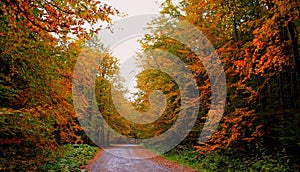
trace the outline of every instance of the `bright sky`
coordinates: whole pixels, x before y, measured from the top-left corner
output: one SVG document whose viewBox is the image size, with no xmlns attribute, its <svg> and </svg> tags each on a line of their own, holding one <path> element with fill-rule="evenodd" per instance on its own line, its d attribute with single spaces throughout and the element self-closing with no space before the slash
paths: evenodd
<svg viewBox="0 0 300 172">
<path fill-rule="evenodd" d="M 140 46 L 136 40 L 143 38 L 141 36 L 139 37 L 135 37 L 126 40 L 117 45 L 118 46 L 111 47 L 110 51 L 112 52 L 112 55 L 119 59 L 121 64 L 121 74 L 126 80 L 124 86 L 128 88 L 131 92 L 135 92 L 137 90 L 134 87 L 136 83 L 134 77 L 134 75 L 138 73 L 137 67 L 132 59 L 137 51 L 141 50 Z M 117 9 L 123 13 L 128 15 L 124 18 L 118 17 L 112 17 L 114 23 L 127 17 L 130 17 L 138 15 L 149 14 L 157 14 L 162 10 L 159 8 L 160 4 L 164 2 L 164 0 L 103 0 L 102 2 L 107 4 Z M 127 28 L 122 28 L 125 30 Z"/>
<path fill-rule="evenodd" d="M 106 3 L 117 9 L 121 12 L 123 12 L 127 14 L 129 14 L 129 16 L 143 14 L 149 14 L 157 13 L 160 11 L 159 6 L 165 0 L 103 0 L 102 2 Z"/>
<path fill-rule="evenodd" d="M 106 3 L 111 6 L 117 9 L 121 12 L 128 15 L 127 17 L 131 17 L 136 15 L 151 14 L 158 14 L 161 10 L 160 5 L 166 0 L 102 0 L 101 3 Z M 120 44 L 112 50 L 110 51 L 113 51 L 113 55 L 117 57 L 120 61 L 122 63 L 127 59 L 132 56 L 136 54 L 134 53 L 140 49 L 139 43 L 138 45 L 137 40 L 141 38 L 141 37 L 138 38 L 128 39 Z M 119 20 L 120 20 L 124 19 L 120 17 L 112 17 L 113 21 L 115 22 Z M 178 4 L 181 0 L 172 0 L 173 5 L 174 4 Z"/>
<path fill-rule="evenodd" d="M 124 87 L 128 88 L 131 92 L 135 92 L 134 86 L 136 85 L 134 75 L 139 73 L 139 69 L 136 66 L 133 58 L 136 54 L 136 52 L 141 50 L 141 48 L 137 41 L 137 40 L 142 38 L 142 36 L 138 36 L 140 37 L 135 37 L 125 40 L 116 46 L 110 47 L 111 49 L 112 55 L 119 59 L 121 64 L 121 73 L 122 77 L 126 80 L 124 84 Z M 161 11 L 160 6 L 165 0 L 102 0 L 101 3 L 106 3 L 111 6 L 117 9 L 121 12 L 129 15 L 124 18 L 139 15 L 150 14 L 157 14 Z M 123 19 L 125 19 L 120 17 L 113 17 L 113 23 Z M 181 0 L 173 0 L 173 3 L 177 3 Z M 122 28 L 125 30 L 127 28 Z"/>
<path fill-rule="evenodd" d="M 131 17 L 136 15 L 151 14 L 158 14 L 161 9 L 159 8 L 160 4 L 164 2 L 164 0 L 103 0 L 102 2 L 107 4 L 119 10 L 119 11 L 129 15 L 126 17 Z M 136 51 L 140 50 L 140 47 L 136 40 L 141 38 L 142 37 L 138 38 L 129 39 L 123 42 L 111 50 L 114 56 L 116 56 L 120 61 L 122 63 L 127 59 L 134 55 Z M 115 22 L 123 19 L 120 17 L 113 17 L 113 21 Z"/>
</svg>

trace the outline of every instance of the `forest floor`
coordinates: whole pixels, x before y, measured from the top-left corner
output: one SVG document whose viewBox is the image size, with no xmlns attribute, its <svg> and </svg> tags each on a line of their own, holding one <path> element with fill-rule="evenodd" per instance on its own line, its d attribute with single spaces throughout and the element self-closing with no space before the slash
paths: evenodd
<svg viewBox="0 0 300 172">
<path fill-rule="evenodd" d="M 157 156 L 152 152 L 144 148 L 139 146 L 129 145 L 114 145 L 116 146 L 106 148 L 98 153 L 94 159 L 90 163 L 88 167 L 88 171 L 95 172 L 117 172 L 115 171 L 122 172 L 159 172 L 194 172 L 195 170 L 167 160 L 159 156 Z M 145 158 L 147 157 L 153 157 L 151 158 Z"/>
</svg>

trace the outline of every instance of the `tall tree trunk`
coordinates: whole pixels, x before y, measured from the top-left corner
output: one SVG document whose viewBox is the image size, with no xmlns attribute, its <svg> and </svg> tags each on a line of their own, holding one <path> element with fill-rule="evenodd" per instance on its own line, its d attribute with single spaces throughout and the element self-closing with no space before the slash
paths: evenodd
<svg viewBox="0 0 300 172">
<path fill-rule="evenodd" d="M 288 22 L 288 29 L 289 37 L 292 42 L 293 55 L 294 59 L 295 67 L 296 71 L 295 76 L 296 76 L 295 85 L 295 93 L 296 107 L 294 115 L 294 121 L 295 119 L 294 125 L 296 128 L 299 127 L 300 123 L 300 115 L 299 117 L 300 111 L 300 92 L 299 88 L 300 70 L 300 60 L 299 51 L 298 40 L 298 36 L 297 29 L 293 22 L 289 21 L 291 22 Z M 299 138 L 300 138 L 300 129 L 297 129 L 296 132 L 296 137 Z"/>
<path fill-rule="evenodd" d="M 296 69 L 297 75 L 297 80 L 299 79 L 300 73 L 300 60 L 298 46 L 298 35 L 296 29 L 296 28 L 293 22 L 288 22 L 288 26 L 286 27 L 288 27 L 289 37 L 292 42 L 293 55 Z"/>
<path fill-rule="evenodd" d="M 234 29 L 233 27 L 234 31 L 234 39 L 236 42 L 240 39 L 239 38 L 238 32 L 237 25 L 236 15 L 234 15 L 233 21 Z"/>
</svg>

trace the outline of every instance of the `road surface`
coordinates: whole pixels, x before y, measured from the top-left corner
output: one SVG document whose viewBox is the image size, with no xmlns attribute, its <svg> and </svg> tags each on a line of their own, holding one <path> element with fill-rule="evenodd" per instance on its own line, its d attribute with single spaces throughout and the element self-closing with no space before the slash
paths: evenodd
<svg viewBox="0 0 300 172">
<path fill-rule="evenodd" d="M 115 146 L 108 149 L 106 149 L 110 151 L 103 151 L 101 156 L 93 162 L 90 166 L 89 171 L 94 172 L 172 172 L 187 171 L 191 171 L 191 169 L 178 165 L 174 165 L 177 166 L 173 168 L 162 165 L 150 159 L 143 159 L 140 155 L 138 156 L 135 150 L 139 150 L 139 152 L 144 149 L 147 154 L 147 152 L 151 153 L 149 151 L 143 148 L 134 146 L 122 145 L 119 146 Z"/>
</svg>

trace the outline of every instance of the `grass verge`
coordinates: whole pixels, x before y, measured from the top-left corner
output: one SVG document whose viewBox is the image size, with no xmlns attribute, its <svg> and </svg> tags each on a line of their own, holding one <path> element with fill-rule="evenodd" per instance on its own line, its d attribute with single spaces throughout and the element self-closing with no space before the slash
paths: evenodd
<svg viewBox="0 0 300 172">
<path fill-rule="evenodd" d="M 201 155 L 193 150 L 189 149 L 181 150 L 174 149 L 164 155 L 165 158 L 171 161 L 188 166 L 198 171 L 209 171 L 207 172 L 214 171 L 275 171 L 290 171 L 291 169 L 288 164 L 289 160 L 286 159 L 279 155 L 271 155 L 263 154 L 254 156 L 233 155 L 226 152 L 221 152 L 207 153 L 205 156 Z"/>
<path fill-rule="evenodd" d="M 85 144 L 67 144 L 58 149 L 57 151 L 52 153 L 56 157 L 54 161 L 46 164 L 41 167 L 42 171 L 55 172 L 55 171 L 68 172 L 79 172 L 86 171 L 85 168 L 79 168 L 86 166 L 90 160 L 94 158 L 95 155 L 99 149 L 98 147 L 92 146 Z"/>
</svg>

